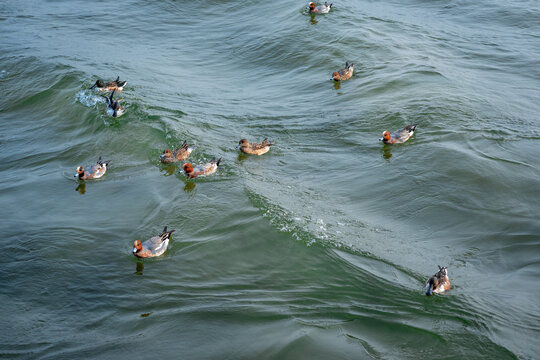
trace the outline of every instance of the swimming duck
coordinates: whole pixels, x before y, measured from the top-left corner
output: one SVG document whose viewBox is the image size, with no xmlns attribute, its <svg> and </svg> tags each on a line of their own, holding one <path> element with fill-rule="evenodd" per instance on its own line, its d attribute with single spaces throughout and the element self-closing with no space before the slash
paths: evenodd
<svg viewBox="0 0 540 360">
<path fill-rule="evenodd" d="M 332 2 L 329 6 L 327 2 L 319 6 L 315 6 L 315 4 L 314 2 L 310 2 L 308 6 L 309 6 L 309 12 L 312 13 L 320 13 L 325 14 L 329 12 L 333 5 L 333 3 Z"/>
<path fill-rule="evenodd" d="M 160 157 L 161 162 L 167 164 L 187 159 L 196 146 L 194 145 L 188 145 L 186 141 L 184 141 L 181 147 L 172 151 L 169 149 L 164 150 Z"/>
<path fill-rule="evenodd" d="M 102 161 L 100 156 L 96 164 L 92 166 L 87 168 L 83 168 L 82 166 L 77 167 L 77 172 L 74 176 L 81 180 L 96 179 L 102 177 L 106 173 L 107 167 L 111 160 L 106 161 Z"/>
<path fill-rule="evenodd" d="M 450 289 L 451 285 L 450 286 L 450 281 L 448 277 L 447 267 L 442 267 L 438 265 L 439 271 L 435 274 L 426 282 L 425 287 L 427 296 L 431 296 L 433 292 L 434 293 L 441 293 L 445 291 Z"/>
<path fill-rule="evenodd" d="M 270 149 L 271 146 L 276 145 L 273 143 L 269 143 L 266 138 L 260 143 L 255 143 L 257 142 L 249 143 L 247 139 L 242 139 L 240 140 L 238 145 L 237 146 L 243 153 L 257 155 L 261 155 L 267 153 Z"/>
<path fill-rule="evenodd" d="M 113 97 L 116 90 L 113 90 L 109 97 L 107 97 L 103 95 L 102 96 L 106 99 L 107 103 L 106 111 L 107 115 L 114 117 L 119 117 L 124 113 L 124 109 L 120 104 L 120 100 L 113 100 Z"/>
<path fill-rule="evenodd" d="M 168 246 L 170 237 L 175 230 L 168 231 L 166 225 L 161 234 L 153 237 L 143 243 L 139 240 L 134 240 L 134 246 L 132 251 L 135 256 L 143 258 L 149 257 L 153 257 L 162 255 L 166 250 Z"/>
<path fill-rule="evenodd" d="M 347 63 L 346 61 L 345 68 L 336 72 L 333 72 L 332 77 L 333 80 L 336 81 L 348 80 L 353 74 L 354 68 L 354 64 L 351 63 L 350 66 L 348 62 Z"/>
<path fill-rule="evenodd" d="M 183 165 L 183 170 L 188 178 L 194 178 L 200 176 L 204 176 L 212 174 L 216 171 L 221 162 L 221 158 L 216 161 L 214 157 L 210 162 L 201 165 L 197 165 L 193 166 L 190 162 Z"/>
<path fill-rule="evenodd" d="M 406 141 L 413 135 L 416 128 L 418 124 L 410 124 L 403 128 L 392 133 L 388 131 L 384 131 L 379 141 L 383 141 L 386 144 L 404 143 Z"/>
<path fill-rule="evenodd" d="M 119 76 L 118 76 L 116 80 L 107 82 L 103 82 L 102 80 L 97 80 L 95 84 L 90 88 L 91 90 L 95 88 L 98 88 L 96 89 L 102 91 L 106 91 L 117 90 L 122 91 L 124 86 L 127 84 L 127 81 L 120 81 Z"/>
</svg>

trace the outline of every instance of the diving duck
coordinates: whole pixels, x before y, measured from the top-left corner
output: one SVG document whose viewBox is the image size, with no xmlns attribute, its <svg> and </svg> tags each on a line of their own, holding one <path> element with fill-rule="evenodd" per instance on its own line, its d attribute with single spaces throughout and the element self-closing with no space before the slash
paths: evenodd
<svg viewBox="0 0 540 360">
<path fill-rule="evenodd" d="M 184 141 L 181 147 L 177 149 L 171 151 L 170 149 L 165 149 L 160 156 L 160 160 L 162 163 L 169 164 L 174 162 L 181 161 L 187 159 L 196 146 L 194 145 L 188 145 L 186 141 Z"/>
<path fill-rule="evenodd" d="M 124 86 L 127 84 L 127 81 L 120 81 L 119 75 L 116 80 L 112 81 L 104 82 L 103 81 L 98 79 L 94 85 L 90 88 L 91 90 L 95 88 L 98 90 L 103 91 L 108 91 L 115 90 L 122 91 Z"/>
<path fill-rule="evenodd" d="M 350 66 L 348 62 L 346 62 L 345 67 L 345 68 L 336 72 L 333 72 L 332 76 L 332 80 L 337 81 L 348 80 L 353 74 L 354 68 L 354 64 L 351 63 Z"/>
<path fill-rule="evenodd" d="M 315 6 L 315 4 L 314 2 L 310 2 L 308 5 L 309 9 L 309 13 L 318 13 L 325 14 L 329 12 L 333 5 L 333 3 L 332 2 L 329 6 L 327 2 L 319 6 Z"/>
<path fill-rule="evenodd" d="M 97 163 L 90 167 L 84 168 L 80 166 L 76 168 L 77 173 L 73 176 L 81 180 L 85 180 L 96 179 L 102 177 L 106 173 L 107 167 L 111 160 L 106 161 L 102 161 L 100 156 Z"/>
<path fill-rule="evenodd" d="M 214 157 L 210 162 L 201 165 L 197 165 L 193 166 L 190 162 L 183 165 L 183 170 L 188 178 L 194 178 L 200 176 L 206 176 L 215 173 L 221 161 L 221 157 L 217 162 Z"/>
<path fill-rule="evenodd" d="M 120 100 L 113 100 L 113 97 L 116 90 L 113 90 L 109 97 L 102 95 L 106 100 L 107 104 L 106 111 L 107 115 L 114 117 L 119 117 L 124 114 L 124 109 L 120 104 Z"/>
<path fill-rule="evenodd" d="M 149 257 L 153 257 L 162 255 L 166 250 L 168 246 L 170 237 L 175 230 L 168 231 L 166 225 L 161 234 L 153 237 L 143 243 L 139 240 L 134 240 L 134 246 L 132 251 L 135 256 L 143 258 Z"/>
<path fill-rule="evenodd" d="M 450 289 L 451 285 L 450 286 L 450 281 L 448 277 L 447 267 L 442 267 L 438 265 L 439 271 L 435 274 L 426 282 L 425 287 L 427 296 L 431 296 L 433 292 L 434 293 L 441 293 L 445 291 Z"/>
<path fill-rule="evenodd" d="M 404 143 L 406 141 L 413 135 L 416 128 L 418 124 L 410 124 L 400 130 L 391 133 L 388 131 L 384 131 L 379 141 L 383 141 L 386 144 Z"/>
<path fill-rule="evenodd" d="M 267 153 L 270 149 L 271 146 L 276 145 L 273 143 L 271 143 L 265 138 L 262 142 L 258 143 L 255 142 L 251 143 L 246 139 L 242 139 L 240 140 L 238 145 L 237 146 L 243 153 L 255 155 L 261 155 Z"/>
</svg>

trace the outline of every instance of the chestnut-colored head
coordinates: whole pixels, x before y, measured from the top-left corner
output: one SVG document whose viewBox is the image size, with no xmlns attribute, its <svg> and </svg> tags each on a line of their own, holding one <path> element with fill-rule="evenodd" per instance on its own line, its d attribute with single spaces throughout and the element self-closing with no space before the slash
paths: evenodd
<svg viewBox="0 0 540 360">
<path fill-rule="evenodd" d="M 338 72 L 333 72 L 332 75 L 333 80 L 339 81 L 340 79 L 341 81 L 341 77 Z"/>
<path fill-rule="evenodd" d="M 249 143 L 247 139 L 241 139 L 239 142 L 239 146 L 243 147 L 248 146 L 249 146 Z"/>
<path fill-rule="evenodd" d="M 311 11 L 315 10 L 315 6 L 314 2 L 310 2 L 309 4 L 309 8 Z"/>
<path fill-rule="evenodd" d="M 388 141 L 389 140 L 391 139 L 391 135 L 390 135 L 389 131 L 385 131 L 384 133 L 383 131 L 382 137 L 383 139 Z"/>
<path fill-rule="evenodd" d="M 170 149 L 165 149 L 163 152 L 163 156 L 167 158 L 170 158 L 171 157 L 171 153 Z"/>
<path fill-rule="evenodd" d="M 80 175 L 84 174 L 84 170 L 82 166 L 78 166 L 76 170 L 79 175 Z"/>
<path fill-rule="evenodd" d="M 134 243 L 133 253 L 139 253 L 137 252 L 142 251 L 142 245 L 140 240 L 135 240 Z"/>
<path fill-rule="evenodd" d="M 186 174 L 192 173 L 193 171 L 193 165 L 190 163 L 186 163 L 183 165 L 183 169 Z"/>
</svg>

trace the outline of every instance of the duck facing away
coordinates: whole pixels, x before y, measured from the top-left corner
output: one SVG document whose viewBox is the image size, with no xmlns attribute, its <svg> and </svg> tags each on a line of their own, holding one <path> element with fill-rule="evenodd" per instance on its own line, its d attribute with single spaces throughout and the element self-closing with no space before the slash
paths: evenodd
<svg viewBox="0 0 540 360">
<path fill-rule="evenodd" d="M 102 161 L 102 157 L 99 157 L 98 162 L 90 167 L 84 168 L 80 166 L 76 168 L 77 173 L 73 176 L 81 180 L 85 180 L 96 179 L 102 177 L 106 173 L 107 167 L 111 160 L 106 161 Z"/>
<path fill-rule="evenodd" d="M 237 146 L 243 153 L 255 155 L 261 155 L 267 153 L 270 149 L 271 146 L 276 145 L 273 143 L 271 143 L 265 138 L 262 142 L 258 143 L 255 142 L 251 143 L 246 139 L 242 139 L 240 140 L 238 145 Z"/>
<path fill-rule="evenodd" d="M 386 144 L 404 143 L 406 141 L 414 134 L 417 124 L 411 124 L 404 127 L 404 128 L 391 133 L 388 131 L 384 131 L 379 141 L 383 141 Z"/>
<path fill-rule="evenodd" d="M 190 163 L 183 164 L 183 170 L 188 178 L 194 178 L 200 176 L 206 176 L 215 173 L 221 161 L 221 157 L 217 162 L 214 157 L 210 162 L 204 164 L 198 165 L 194 165 Z"/>
<path fill-rule="evenodd" d="M 175 149 L 171 151 L 170 149 L 165 149 L 160 156 L 160 161 L 163 163 L 168 164 L 187 159 L 191 153 L 195 149 L 195 145 L 188 145 L 185 140 L 182 145 L 179 149 Z"/>
<path fill-rule="evenodd" d="M 332 73 L 332 80 L 336 81 L 340 81 L 347 80 L 353 75 L 354 68 L 354 64 L 346 62 L 345 67 L 345 68 L 338 71 Z"/>
<path fill-rule="evenodd" d="M 97 80 L 95 84 L 90 88 L 91 90 L 95 88 L 98 90 L 103 91 L 108 91 L 117 90 L 122 91 L 124 86 L 127 84 L 127 81 L 120 81 L 119 75 L 116 80 L 112 81 L 105 82 L 101 80 Z"/>
<path fill-rule="evenodd" d="M 170 237 L 175 230 L 168 231 L 166 225 L 161 234 L 153 237 L 143 243 L 139 240 L 134 240 L 134 246 L 132 251 L 135 256 L 143 258 L 149 257 L 153 257 L 162 255 L 166 250 L 168 246 Z"/>
<path fill-rule="evenodd" d="M 120 100 L 113 100 L 113 97 L 116 90 L 113 90 L 109 97 L 102 95 L 106 100 L 107 104 L 106 111 L 107 115 L 114 117 L 119 117 L 124 113 L 124 109 L 120 104 Z"/>
<path fill-rule="evenodd" d="M 438 265 L 439 271 L 435 274 L 426 282 L 425 287 L 427 296 L 430 296 L 434 293 L 441 293 L 445 291 L 450 289 L 451 285 L 450 286 L 450 281 L 448 277 L 447 267 L 442 267 Z"/>
<path fill-rule="evenodd" d="M 316 7 L 314 2 L 310 2 L 308 5 L 309 9 L 309 13 L 319 13 L 324 14 L 329 13 L 329 12 L 333 5 L 333 3 L 329 4 L 326 2 L 324 4 L 317 6 Z"/>
</svg>

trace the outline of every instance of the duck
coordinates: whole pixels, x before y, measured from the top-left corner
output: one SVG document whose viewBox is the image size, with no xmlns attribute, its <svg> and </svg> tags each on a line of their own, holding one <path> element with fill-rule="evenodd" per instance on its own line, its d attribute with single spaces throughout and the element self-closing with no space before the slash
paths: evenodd
<svg viewBox="0 0 540 360">
<path fill-rule="evenodd" d="M 132 252 L 136 257 L 144 258 L 149 257 L 153 257 L 162 255 L 166 250 L 168 246 L 170 237 L 175 230 L 168 231 L 166 225 L 161 234 L 153 237 L 149 239 L 142 243 L 140 240 L 135 240 Z"/>
<path fill-rule="evenodd" d="M 184 141 L 181 147 L 172 151 L 166 148 L 160 156 L 160 161 L 163 163 L 168 164 L 179 161 L 186 160 L 194 149 L 195 149 L 195 145 L 188 145 L 186 141 Z"/>
<path fill-rule="evenodd" d="M 348 80 L 353 74 L 354 69 L 354 65 L 353 63 L 349 64 L 347 61 L 344 69 L 332 73 L 332 80 L 337 81 Z"/>
<path fill-rule="evenodd" d="M 215 173 L 222 159 L 222 158 L 216 161 L 214 157 L 210 162 L 201 165 L 197 165 L 193 166 L 193 164 L 189 163 L 185 163 L 183 166 L 183 170 L 185 174 L 188 178 L 195 178 L 199 176 L 206 176 Z"/>
<path fill-rule="evenodd" d="M 83 168 L 83 166 L 78 166 L 76 170 L 78 172 L 74 176 L 81 180 L 85 180 L 96 179 L 102 177 L 106 173 L 107 167 L 111 160 L 106 161 L 102 161 L 101 155 L 96 163 L 92 166 L 87 168 Z"/>
<path fill-rule="evenodd" d="M 319 6 L 315 6 L 315 4 L 314 2 L 310 2 L 308 5 L 309 9 L 309 13 L 320 13 L 324 14 L 329 13 L 329 12 L 333 5 L 333 3 L 332 2 L 329 6 L 327 2 Z"/>
<path fill-rule="evenodd" d="M 246 139 L 241 139 L 237 146 L 243 153 L 255 155 L 263 155 L 269 151 L 271 146 L 276 144 L 268 142 L 266 137 L 262 142 L 258 143 L 255 142 L 251 143 Z"/>
<path fill-rule="evenodd" d="M 106 111 L 107 115 L 114 117 L 119 117 L 124 114 L 124 109 L 120 104 L 120 100 L 113 100 L 113 97 L 116 90 L 113 90 L 109 97 L 102 95 L 106 100 L 107 104 Z"/>
<path fill-rule="evenodd" d="M 127 84 L 127 81 L 120 81 L 119 75 L 116 80 L 112 81 L 104 82 L 103 81 L 98 79 L 95 83 L 90 89 L 91 90 L 95 88 L 100 91 L 108 91 L 115 90 L 122 91 L 124 86 Z"/>
<path fill-rule="evenodd" d="M 426 293 L 427 296 L 431 296 L 434 293 L 441 293 L 450 289 L 451 285 L 450 284 L 450 279 L 449 281 L 447 267 L 442 267 L 438 264 L 439 271 L 435 274 L 429 278 L 425 285 Z"/>
<path fill-rule="evenodd" d="M 406 141 L 414 134 L 417 124 L 410 124 L 403 128 L 391 133 L 388 131 L 384 131 L 379 141 L 383 141 L 386 144 L 404 143 Z"/>
</svg>

